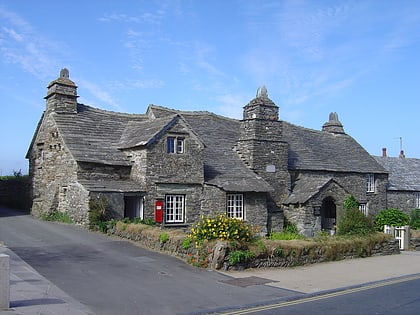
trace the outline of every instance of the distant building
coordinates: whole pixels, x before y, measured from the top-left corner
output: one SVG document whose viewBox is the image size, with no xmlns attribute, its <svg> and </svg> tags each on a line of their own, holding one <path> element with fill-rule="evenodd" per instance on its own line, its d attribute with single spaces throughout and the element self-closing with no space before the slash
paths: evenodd
<svg viewBox="0 0 420 315">
<path fill-rule="evenodd" d="M 361 204 L 361 210 L 368 214 L 374 214 L 386 207 L 388 172 L 359 144 L 350 136 L 345 133 L 336 113 L 332 113 L 320 131 L 300 127 L 279 119 L 279 108 L 269 97 L 265 87 L 259 88 L 256 97 L 245 106 L 242 120 L 231 119 L 203 111 L 181 111 L 150 105 L 145 114 L 129 114 L 106 111 L 78 103 L 77 86 L 70 80 L 68 70 L 62 69 L 59 78 L 49 84 L 46 98 L 46 109 L 40 120 L 27 153 L 33 196 L 32 214 L 38 216 L 45 212 L 59 211 L 68 213 L 76 223 L 84 224 L 88 222 L 89 200 L 102 196 L 107 199 L 107 213 L 114 218 L 132 217 L 153 218 L 162 209 L 162 225 L 167 226 L 187 226 L 199 220 L 200 216 L 221 213 L 248 221 L 260 227 L 262 233 L 283 229 L 284 217 L 296 224 L 301 232 L 311 237 L 319 231 L 332 229 L 343 214 L 343 203 L 347 196 L 354 195 Z"/>
<path fill-rule="evenodd" d="M 378 156 L 374 158 L 389 172 L 389 181 L 387 189 L 387 208 L 394 208 L 402 210 L 409 214 L 414 209 L 420 209 L 420 159 L 412 158 L 406 158 L 404 153 L 402 150 L 399 157 L 388 157 L 384 147 L 382 156 Z"/>
</svg>

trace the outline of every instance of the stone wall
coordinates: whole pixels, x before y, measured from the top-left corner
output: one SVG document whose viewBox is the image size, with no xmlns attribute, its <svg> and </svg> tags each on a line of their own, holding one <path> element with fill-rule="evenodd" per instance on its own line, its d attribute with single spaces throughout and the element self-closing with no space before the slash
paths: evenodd
<svg viewBox="0 0 420 315">
<path fill-rule="evenodd" d="M 420 251 L 420 238 L 418 237 L 411 237 L 410 240 L 409 245 L 410 249 L 417 251 Z"/>
<path fill-rule="evenodd" d="M 58 206 L 56 211 L 66 212 L 75 224 L 87 225 L 89 222 L 89 218 L 88 214 L 89 208 L 89 193 L 81 184 L 77 183 L 71 183 L 68 185 L 60 188 L 60 197 Z"/>
<path fill-rule="evenodd" d="M 393 208 L 401 210 L 408 214 L 410 214 L 412 210 L 416 208 L 416 193 L 420 193 L 420 192 L 408 191 L 395 191 L 389 190 L 387 194 L 387 208 Z"/>
<path fill-rule="evenodd" d="M 290 267 L 299 266 L 337 260 L 362 258 L 372 256 L 379 256 L 400 254 L 398 239 L 387 239 L 370 246 L 365 244 L 361 239 L 360 242 L 350 240 L 349 246 L 343 246 L 341 251 L 335 249 L 333 243 L 309 243 L 304 246 L 296 244 L 292 241 L 282 241 L 283 245 L 278 246 L 271 250 L 262 251 L 259 255 L 247 261 L 241 262 L 234 265 L 230 265 L 229 260 L 229 253 L 235 250 L 231 248 L 228 241 L 215 241 L 208 243 L 209 248 L 205 247 L 204 250 L 205 254 L 201 259 L 211 268 L 229 270 L 234 269 L 238 270 L 250 268 L 267 268 Z M 176 230 L 160 230 L 156 227 L 144 226 L 136 226 L 122 228 L 116 227 L 107 232 L 121 237 L 136 241 L 149 248 L 166 252 L 180 257 L 186 259 L 189 255 L 198 256 L 202 256 L 202 250 L 198 249 L 193 246 L 186 248 L 183 245 L 186 235 L 184 231 Z M 163 232 L 169 235 L 168 241 L 162 242 L 160 236 Z"/>
<path fill-rule="evenodd" d="M 328 247 L 320 247 L 313 251 L 307 248 L 302 250 L 298 248 L 287 251 L 281 251 L 275 252 L 271 255 L 262 255 L 251 259 L 245 262 L 239 263 L 233 266 L 230 265 L 226 256 L 223 267 L 226 270 L 232 269 L 263 268 L 292 267 L 325 262 L 329 261 L 360 258 L 372 256 L 379 256 L 399 254 L 400 253 L 398 240 L 392 239 L 378 244 L 373 248 L 365 248 L 357 247 L 351 248 L 347 251 L 340 252 L 335 256 L 332 255 Z"/>
<path fill-rule="evenodd" d="M 129 179 L 130 175 L 131 168 L 126 166 L 121 166 L 107 165 L 96 163 L 78 162 L 78 168 L 77 173 L 79 179 L 94 180 L 124 180 Z"/>
<path fill-rule="evenodd" d="M 31 212 L 33 215 L 37 216 L 57 210 L 59 203 L 59 196 L 61 188 L 77 182 L 77 164 L 67 148 L 55 124 L 53 117 L 54 113 L 42 117 L 43 122 L 29 154 L 29 172 L 32 182 L 32 192 L 33 202 Z"/>
</svg>

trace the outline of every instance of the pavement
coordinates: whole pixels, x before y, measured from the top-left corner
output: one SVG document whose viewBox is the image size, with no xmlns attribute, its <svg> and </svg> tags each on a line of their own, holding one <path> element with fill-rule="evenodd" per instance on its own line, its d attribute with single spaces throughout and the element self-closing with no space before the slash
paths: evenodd
<svg viewBox="0 0 420 315">
<path fill-rule="evenodd" d="M 95 314 L 86 307 L 68 295 L 41 275 L 12 251 L 0 245 L 0 254 L 4 254 L 9 255 L 10 277 L 10 309 L 6 310 L 0 310 L 0 315 L 91 315 Z"/>
<path fill-rule="evenodd" d="M 234 279 L 260 279 L 267 285 L 309 294 L 319 292 L 333 290 L 396 278 L 414 275 L 420 276 L 420 252 L 404 251 L 397 255 L 369 257 L 316 264 L 291 268 L 280 268 L 252 269 L 241 271 L 220 272 Z M 0 246 L 0 252 L 10 256 L 10 310 L 0 310 L 0 315 L 91 315 L 95 314 L 87 307 L 75 300 L 46 279 L 8 248 Z"/>
</svg>

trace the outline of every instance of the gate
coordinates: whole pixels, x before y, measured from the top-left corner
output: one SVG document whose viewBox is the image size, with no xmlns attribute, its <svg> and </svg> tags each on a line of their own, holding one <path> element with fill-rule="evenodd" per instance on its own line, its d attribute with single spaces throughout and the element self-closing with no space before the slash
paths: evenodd
<svg viewBox="0 0 420 315">
<path fill-rule="evenodd" d="M 386 225 L 384 227 L 384 233 L 388 234 L 392 234 L 399 242 L 399 246 L 400 250 L 404 250 L 408 249 L 409 239 L 410 235 L 409 226 L 393 227 Z"/>
</svg>

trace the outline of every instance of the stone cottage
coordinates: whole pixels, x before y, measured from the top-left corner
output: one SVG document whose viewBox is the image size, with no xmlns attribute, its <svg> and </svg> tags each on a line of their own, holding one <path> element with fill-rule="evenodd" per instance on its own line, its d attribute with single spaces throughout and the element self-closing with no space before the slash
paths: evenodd
<svg viewBox="0 0 420 315">
<path fill-rule="evenodd" d="M 32 213 L 37 216 L 46 212 L 59 211 L 68 213 L 76 223 L 84 224 L 88 223 L 89 201 L 105 197 L 107 214 L 115 218 L 131 217 L 153 218 L 164 226 L 187 226 L 197 221 L 201 216 L 220 212 L 258 225 L 263 233 L 282 229 L 284 217 L 296 224 L 302 233 L 311 236 L 322 229 L 331 229 L 342 214 L 344 200 L 350 194 L 355 196 L 361 204 L 361 211 L 373 214 L 385 207 L 388 172 L 351 137 L 345 133 L 336 113 L 332 113 L 320 131 L 297 126 L 279 119 L 279 108 L 269 97 L 265 87 L 258 89 L 256 97 L 244 107 L 243 120 L 235 120 L 204 111 L 179 111 L 153 105 L 149 106 L 145 114 L 129 114 L 106 111 L 78 103 L 77 86 L 70 80 L 68 69 L 62 69 L 59 78 L 49 84 L 46 98 L 46 108 L 40 120 L 27 153 L 33 198 Z"/>
<path fill-rule="evenodd" d="M 394 208 L 399 209 L 409 214 L 414 209 L 420 209 L 420 159 L 412 158 L 406 158 L 403 150 L 401 151 L 399 157 L 391 157 L 387 156 L 386 149 L 385 147 L 382 152 L 382 156 L 375 156 L 375 158 L 389 173 L 389 181 L 387 189 L 387 203 L 386 208 Z"/>
</svg>

